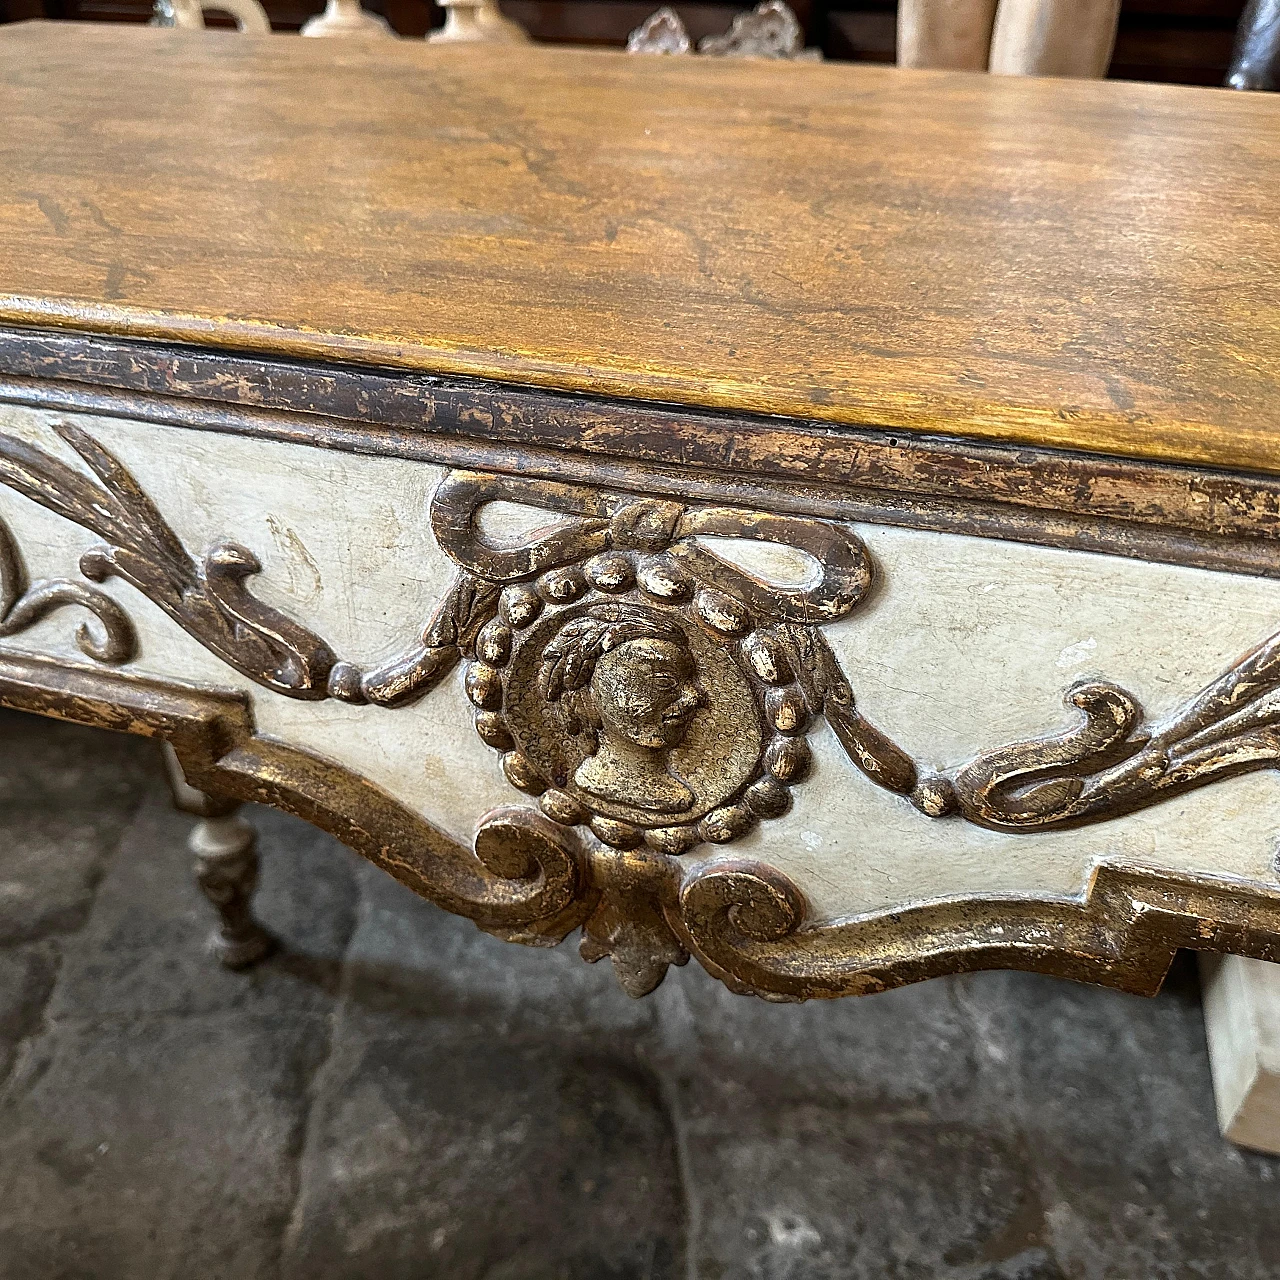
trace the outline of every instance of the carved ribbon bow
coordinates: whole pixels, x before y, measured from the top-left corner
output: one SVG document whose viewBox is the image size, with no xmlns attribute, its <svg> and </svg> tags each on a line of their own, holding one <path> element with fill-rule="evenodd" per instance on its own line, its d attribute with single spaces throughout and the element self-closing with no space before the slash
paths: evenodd
<svg viewBox="0 0 1280 1280">
<path fill-rule="evenodd" d="M 473 647 L 478 631 L 495 612 L 502 587 L 542 577 L 548 591 L 557 591 L 555 572 L 585 565 L 607 575 L 611 562 L 628 571 L 649 594 L 678 603 L 692 596 L 694 605 L 720 627 L 744 633 L 756 627 L 763 661 L 786 664 L 795 673 L 812 715 L 825 715 L 855 764 L 878 784 L 911 797 L 929 812 L 945 811 L 950 799 L 918 789 L 913 761 L 856 713 L 852 691 L 818 626 L 844 617 L 865 597 L 873 578 L 872 561 L 854 532 L 834 522 L 724 507 L 689 508 L 679 503 L 557 483 L 455 471 L 442 482 L 432 500 L 431 520 L 438 543 L 463 571 L 428 624 L 418 647 L 386 666 L 364 674 L 339 663 L 330 679 L 330 691 L 349 700 L 401 706 L 424 695 Z M 725 537 L 776 544 L 802 552 L 814 566 L 808 581 L 786 585 L 764 580 L 726 560 L 700 540 Z M 478 517 L 486 503 L 510 503 L 547 512 L 552 522 L 507 546 L 485 538 Z"/>
<path fill-rule="evenodd" d="M 651 558 L 648 565 L 656 581 L 675 568 L 745 604 L 759 616 L 807 625 L 829 622 L 846 615 L 864 596 L 872 581 L 872 566 L 864 545 L 848 529 L 826 521 L 722 507 L 689 509 L 678 503 L 543 481 L 527 481 L 478 473 L 454 472 L 442 482 L 432 501 L 432 527 L 441 546 L 463 569 L 491 582 L 512 583 L 615 549 Z M 815 562 L 817 581 L 789 586 L 767 584 L 697 543 L 699 537 L 739 538 L 785 545 L 804 553 Z M 483 538 L 476 522 L 480 507 L 496 501 L 538 507 L 565 519 L 514 547 L 495 546 Z"/>
<path fill-rule="evenodd" d="M 824 715 L 853 760 L 874 782 L 904 795 L 930 817 L 958 811 L 968 820 L 999 830 L 1018 831 L 1101 821 L 1219 779 L 1280 764 L 1280 636 L 1270 637 L 1158 726 L 1147 726 L 1135 697 L 1103 681 L 1071 689 L 1067 703 L 1083 715 L 1080 727 L 1038 741 L 1015 743 L 984 754 L 949 779 L 918 776 L 913 761 L 855 712 L 851 689 L 819 627 L 848 614 L 865 596 L 874 575 L 867 550 L 853 532 L 835 522 L 714 506 L 701 507 L 564 484 L 459 471 L 446 476 L 432 499 L 431 522 L 440 545 L 461 569 L 415 645 L 399 658 L 370 672 L 338 660 L 320 636 L 249 594 L 245 581 L 261 568 L 252 552 L 233 542 L 217 542 L 198 557 L 191 554 L 121 461 L 79 427 L 62 422 L 53 429 L 84 463 L 88 475 L 21 439 L 0 433 L 0 483 L 102 538 L 80 559 L 83 574 L 96 582 L 117 575 L 132 584 L 200 643 L 252 680 L 284 696 L 400 706 L 422 697 L 474 648 L 477 633 L 495 614 L 503 588 L 563 570 L 568 584 L 576 566 L 617 558 L 650 594 L 678 604 L 687 598 L 719 627 L 760 636 L 761 659 L 791 668 L 813 715 Z M 0 525 L 0 636 L 16 633 L 57 607 L 77 605 L 94 613 L 100 632 L 82 630 L 79 641 L 87 655 L 111 664 L 126 661 L 134 650 L 133 630 L 120 608 L 105 594 L 65 580 L 28 584 L 17 548 Z M 704 544 L 704 538 L 742 539 L 794 547 L 815 562 L 810 581 L 789 585 L 768 582 L 730 563 Z M 553 523 L 508 546 L 484 538 L 477 519 L 482 506 L 497 501 L 545 509 Z"/>
<path fill-rule="evenodd" d="M 399 706 L 426 694 L 473 644 L 476 632 L 493 613 L 500 588 L 612 553 L 629 557 L 639 578 L 655 595 L 677 601 L 701 586 L 709 606 L 746 609 L 760 619 L 808 627 L 844 616 L 863 598 L 872 580 L 872 565 L 864 546 L 851 532 L 826 521 L 717 507 L 690 510 L 681 504 L 564 484 L 459 471 L 451 473 L 438 487 L 431 504 L 432 528 L 441 547 L 463 571 L 424 630 L 421 645 L 385 667 L 358 676 L 342 663 L 329 684 L 336 697 Z M 788 586 L 766 583 L 699 544 L 698 537 L 740 538 L 783 545 L 804 552 L 814 563 L 813 581 Z M 484 538 L 478 519 L 481 508 L 497 501 L 545 511 L 551 523 L 510 545 L 498 545 Z"/>
</svg>

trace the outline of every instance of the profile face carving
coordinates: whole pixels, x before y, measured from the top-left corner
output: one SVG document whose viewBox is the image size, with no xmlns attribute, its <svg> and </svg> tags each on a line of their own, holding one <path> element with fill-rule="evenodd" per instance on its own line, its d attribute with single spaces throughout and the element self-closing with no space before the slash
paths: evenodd
<svg viewBox="0 0 1280 1280">
<path fill-rule="evenodd" d="M 566 625 L 545 648 L 539 678 L 540 693 L 549 703 L 558 704 L 569 734 L 591 732 L 597 745 L 574 772 L 573 783 L 590 795 L 657 813 L 680 814 L 694 805 L 694 791 L 672 770 L 669 754 L 684 738 L 694 714 L 708 701 L 698 682 L 697 665 L 682 630 L 653 611 L 625 604 L 598 605 Z"/>
</svg>

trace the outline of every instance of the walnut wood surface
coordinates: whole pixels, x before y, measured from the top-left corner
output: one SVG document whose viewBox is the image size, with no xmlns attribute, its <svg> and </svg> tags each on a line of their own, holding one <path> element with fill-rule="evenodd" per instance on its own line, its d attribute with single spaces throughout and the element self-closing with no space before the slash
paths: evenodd
<svg viewBox="0 0 1280 1280">
<path fill-rule="evenodd" d="M 361 45 L 38 24 L 0 32 L 0 173 L 0 320 L 470 375 L 567 390 L 1279 472 L 1280 99 L 1159 86 L 1006 79 L 864 67 L 710 63 L 573 51 Z"/>
</svg>

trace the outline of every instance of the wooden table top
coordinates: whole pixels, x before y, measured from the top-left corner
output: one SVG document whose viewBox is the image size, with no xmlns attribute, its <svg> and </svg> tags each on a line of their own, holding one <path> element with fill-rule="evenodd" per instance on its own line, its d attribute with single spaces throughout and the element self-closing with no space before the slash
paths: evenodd
<svg viewBox="0 0 1280 1280">
<path fill-rule="evenodd" d="M 325 40 L 35 23 L 0 30 L 0 322 L 193 342 L 212 347 L 351 361 L 686 404 L 1280 472 L 1280 96 L 1140 84 L 1024 80 L 855 66 L 629 57 L 609 52 Z"/>
</svg>

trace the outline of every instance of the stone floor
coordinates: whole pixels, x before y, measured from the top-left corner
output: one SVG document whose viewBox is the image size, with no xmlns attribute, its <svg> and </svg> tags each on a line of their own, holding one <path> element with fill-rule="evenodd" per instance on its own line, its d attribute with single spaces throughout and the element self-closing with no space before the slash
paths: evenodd
<svg viewBox="0 0 1280 1280">
<path fill-rule="evenodd" d="M 1154 1002 L 1026 975 L 988 974 L 935 982 L 878 997 L 794 1008 L 735 998 L 690 965 L 641 1003 L 623 996 L 606 966 L 583 966 L 571 945 L 549 953 L 502 944 L 425 904 L 302 822 L 255 810 L 265 856 L 260 913 L 285 943 L 281 954 L 247 977 L 223 973 L 202 954 L 207 921 L 181 851 L 187 821 L 169 809 L 153 745 L 0 712 L 0 1280 L 251 1280 L 1163 1280 L 1273 1280 L 1280 1272 L 1280 1161 L 1234 1151 L 1217 1137 L 1194 972 L 1185 965 Z"/>
</svg>

